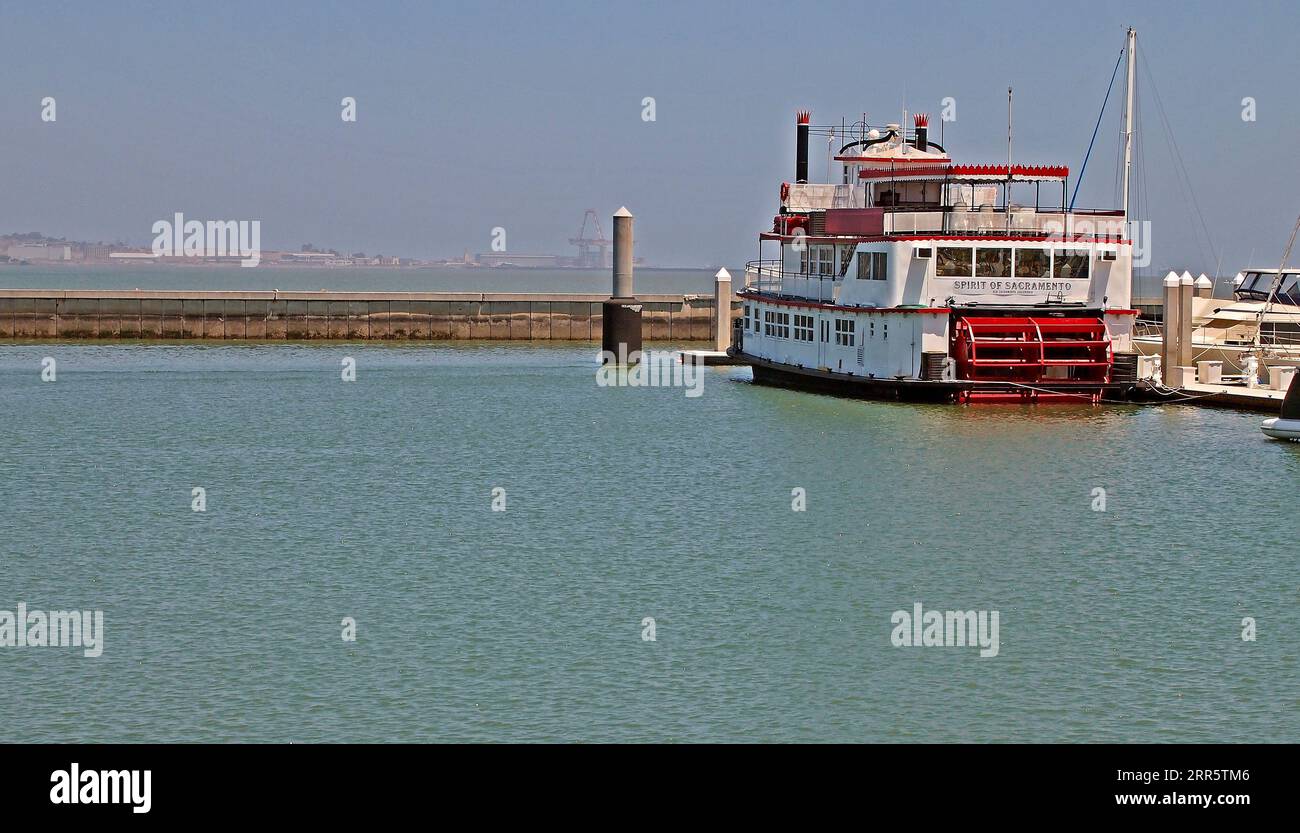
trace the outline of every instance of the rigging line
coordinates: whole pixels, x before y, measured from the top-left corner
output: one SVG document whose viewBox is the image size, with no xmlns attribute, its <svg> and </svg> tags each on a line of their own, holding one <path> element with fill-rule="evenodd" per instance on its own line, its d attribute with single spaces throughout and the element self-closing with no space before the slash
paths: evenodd
<svg viewBox="0 0 1300 833">
<path fill-rule="evenodd" d="M 1183 202 L 1184 211 L 1188 204 L 1193 204 L 1199 215 L 1199 207 L 1195 200 L 1195 189 L 1190 180 L 1173 136 L 1173 130 L 1161 106 L 1158 115 L 1161 119 L 1161 125 L 1165 133 L 1166 147 L 1173 169 L 1179 197 Z M 1201 234 L 1196 232 L 1192 217 L 1189 211 L 1188 224 L 1193 230 L 1193 242 L 1202 261 L 1207 260 Z M 1205 228 L 1203 215 L 1201 221 L 1203 231 Z M 1210 258 L 1214 257 L 1212 244 Z M 1208 243 L 1208 230 L 1204 231 Z"/>
<path fill-rule="evenodd" d="M 1077 196 L 1098 131 L 1100 127 L 1119 66 L 1123 59 L 1125 50 L 1122 49 L 1114 67 L 1110 81 L 1088 148 L 1081 166 L 1076 185 L 1069 204 L 1069 210 L 1073 209 Z"/>
<path fill-rule="evenodd" d="M 1169 155 L 1175 176 L 1179 199 L 1183 201 L 1185 210 L 1187 204 L 1194 204 L 1199 214 L 1199 205 L 1196 205 L 1194 188 L 1182 162 L 1181 154 L 1173 137 L 1173 131 L 1165 113 L 1150 69 L 1143 55 L 1143 69 L 1147 72 L 1149 81 L 1156 96 L 1158 108 L 1157 112 L 1166 140 L 1166 150 Z M 1207 257 L 1199 234 L 1193 234 L 1193 242 L 1201 259 L 1205 261 Z M 1190 215 L 1187 224 L 1194 227 Z M 1202 228 L 1204 228 L 1204 221 L 1202 216 Z M 1206 237 L 1208 242 L 1208 230 L 1206 230 Z M 1214 255 L 1211 249 L 1211 260 Z"/>
<path fill-rule="evenodd" d="M 1281 288 L 1283 281 L 1286 276 L 1286 263 L 1289 258 L 1296 239 L 1297 234 L 1300 230 L 1300 218 L 1298 216 L 1282 258 L 1277 275 L 1271 285 L 1267 301 L 1258 312 L 1253 342 L 1255 349 L 1260 347 L 1260 335 L 1264 317 L 1274 304 L 1278 290 Z"/>
<path fill-rule="evenodd" d="M 1183 176 L 1187 181 L 1188 188 L 1191 193 L 1191 201 L 1206 237 L 1206 243 L 1210 248 L 1211 260 L 1216 256 L 1216 249 L 1198 202 L 1195 197 L 1195 193 L 1178 145 L 1169 124 L 1155 80 L 1144 53 L 1140 53 L 1140 57 L 1153 91 L 1159 112 L 1163 121 L 1168 138 L 1177 156 L 1179 165 Z"/>
</svg>

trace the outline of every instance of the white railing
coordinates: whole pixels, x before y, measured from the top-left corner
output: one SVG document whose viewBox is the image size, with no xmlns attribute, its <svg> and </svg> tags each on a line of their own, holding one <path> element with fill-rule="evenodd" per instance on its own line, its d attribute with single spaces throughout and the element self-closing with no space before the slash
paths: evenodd
<svg viewBox="0 0 1300 833">
<path fill-rule="evenodd" d="M 780 260 L 763 260 L 747 262 L 745 270 L 745 288 L 752 291 L 782 296 L 834 303 L 838 297 L 839 277 L 834 275 L 811 275 L 785 270 Z"/>
<path fill-rule="evenodd" d="M 1013 206 L 1010 213 L 1002 209 L 987 208 L 976 210 L 955 209 L 950 211 L 886 211 L 883 231 L 887 234 L 973 234 L 1026 233 L 1072 237 L 1078 235 L 1122 236 L 1124 229 L 1123 217 L 1113 215 L 1042 211 L 1031 207 L 1017 208 Z"/>
<path fill-rule="evenodd" d="M 797 212 L 844 208 L 864 208 L 866 204 L 866 191 L 864 186 L 855 184 L 795 183 L 789 185 L 789 193 L 783 201 L 788 211 Z"/>
</svg>

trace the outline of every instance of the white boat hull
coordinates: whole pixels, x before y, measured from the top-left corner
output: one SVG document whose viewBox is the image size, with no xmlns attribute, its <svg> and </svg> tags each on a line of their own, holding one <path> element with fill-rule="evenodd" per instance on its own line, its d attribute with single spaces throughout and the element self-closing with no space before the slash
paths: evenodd
<svg viewBox="0 0 1300 833">
<path fill-rule="evenodd" d="M 1300 441 L 1300 419 L 1269 418 L 1261 424 L 1261 431 L 1271 438 L 1295 441 Z"/>
</svg>

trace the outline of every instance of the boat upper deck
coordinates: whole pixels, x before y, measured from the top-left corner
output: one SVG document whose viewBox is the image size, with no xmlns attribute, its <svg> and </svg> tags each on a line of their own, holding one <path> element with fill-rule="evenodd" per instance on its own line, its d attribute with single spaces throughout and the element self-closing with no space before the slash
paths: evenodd
<svg viewBox="0 0 1300 833">
<path fill-rule="evenodd" d="M 954 162 L 944 147 L 929 141 L 928 116 L 916 113 L 914 130 L 908 132 L 895 123 L 876 130 L 861 122 L 849 127 L 810 127 L 806 113 L 800 113 L 795 183 L 781 183 L 779 211 L 770 230 L 761 233 L 761 239 L 786 241 L 801 237 L 828 242 L 848 242 L 843 238 L 874 239 L 895 236 L 1000 236 L 1125 242 L 1125 216 L 1123 210 L 1075 210 L 1067 196 L 1070 169 L 1066 165 L 964 164 Z M 807 182 L 807 140 L 811 132 L 847 140 L 833 158 L 841 164 L 840 183 Z"/>
</svg>

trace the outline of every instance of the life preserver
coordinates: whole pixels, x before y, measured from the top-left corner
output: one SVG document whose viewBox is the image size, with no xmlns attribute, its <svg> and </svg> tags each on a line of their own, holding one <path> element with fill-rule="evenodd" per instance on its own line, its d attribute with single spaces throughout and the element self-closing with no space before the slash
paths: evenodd
<svg viewBox="0 0 1300 833">
<path fill-rule="evenodd" d="M 790 184 L 787 182 L 783 182 L 781 186 L 780 195 L 781 203 L 784 204 L 788 201 L 790 190 Z"/>
</svg>

